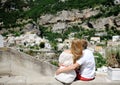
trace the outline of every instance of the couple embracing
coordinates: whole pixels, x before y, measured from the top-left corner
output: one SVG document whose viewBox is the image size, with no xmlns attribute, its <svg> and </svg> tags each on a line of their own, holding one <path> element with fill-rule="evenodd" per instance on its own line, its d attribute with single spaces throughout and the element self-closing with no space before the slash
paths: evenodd
<svg viewBox="0 0 120 85">
<path fill-rule="evenodd" d="M 55 78 L 59 81 L 65 83 L 72 83 L 75 79 L 79 80 L 88 81 L 93 80 L 95 77 L 95 62 L 93 53 L 89 50 L 87 48 L 88 44 L 86 40 L 82 39 L 83 40 L 78 39 L 74 39 L 71 44 L 71 48 L 62 52 L 59 57 L 59 66 L 60 66 L 58 70 L 56 71 Z"/>
</svg>

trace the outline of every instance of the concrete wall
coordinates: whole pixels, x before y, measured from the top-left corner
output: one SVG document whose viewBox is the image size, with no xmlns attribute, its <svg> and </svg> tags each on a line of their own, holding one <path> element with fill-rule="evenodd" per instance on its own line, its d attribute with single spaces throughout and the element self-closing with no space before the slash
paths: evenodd
<svg viewBox="0 0 120 85">
<path fill-rule="evenodd" d="M 8 55 L 9 55 L 8 52 L 4 52 L 4 54 L 1 50 L 0 53 L 0 75 L 3 75 L 10 74 L 11 70 L 10 61 L 11 63 L 10 58 Z M 3 57 L 3 55 L 4 55 L 4 56 Z"/>
<path fill-rule="evenodd" d="M 10 48 L 4 49 L 5 48 L 0 48 L 0 75 L 8 74 L 10 75 L 25 76 L 34 77 L 49 76 L 54 76 L 55 70 L 56 72 L 57 67 L 54 66 L 46 62 L 43 62 L 38 60 L 31 56 L 21 52 L 19 52 L 16 50 L 14 50 Z"/>
</svg>

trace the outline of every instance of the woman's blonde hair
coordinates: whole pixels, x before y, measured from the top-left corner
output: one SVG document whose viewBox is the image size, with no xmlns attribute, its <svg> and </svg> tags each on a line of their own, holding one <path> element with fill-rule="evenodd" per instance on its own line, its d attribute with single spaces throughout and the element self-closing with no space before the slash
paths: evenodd
<svg viewBox="0 0 120 85">
<path fill-rule="evenodd" d="M 73 59 L 73 63 L 77 62 L 75 61 L 78 60 L 82 55 L 82 51 L 83 47 L 82 49 L 82 43 L 80 39 L 74 39 L 72 42 L 71 47 L 71 51 L 74 56 Z"/>
</svg>

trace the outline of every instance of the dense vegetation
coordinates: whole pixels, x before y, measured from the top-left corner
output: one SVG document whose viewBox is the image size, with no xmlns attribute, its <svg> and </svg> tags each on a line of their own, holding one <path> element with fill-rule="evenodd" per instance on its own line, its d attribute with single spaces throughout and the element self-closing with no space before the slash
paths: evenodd
<svg viewBox="0 0 120 85">
<path fill-rule="evenodd" d="M 16 36 L 18 36 L 22 34 L 24 32 L 20 31 L 14 31 L 14 26 L 15 27 L 20 27 L 21 25 L 21 29 L 19 30 L 22 30 L 22 24 L 17 24 L 16 21 L 18 19 L 29 19 L 29 18 L 36 22 L 37 18 L 41 15 L 43 14 L 50 13 L 54 14 L 58 12 L 58 11 L 65 10 L 77 9 L 82 10 L 88 8 L 95 8 L 101 11 L 100 12 L 100 13 L 95 16 L 90 17 L 88 20 L 92 20 L 97 19 L 103 17 L 108 17 L 113 15 L 115 16 L 119 14 L 120 10 L 120 5 L 114 5 L 113 0 L 73 0 L 67 0 L 64 2 L 63 2 L 59 0 L 7 0 L 4 4 L 0 1 L 0 22 L 3 22 L 3 25 L 0 25 L 0 30 L 4 28 L 8 29 L 9 31 L 4 33 L 3 36 L 5 36 L 10 33 L 9 32 Z M 53 46 L 55 46 L 57 41 L 56 42 L 56 38 L 62 38 L 63 42 L 64 40 L 64 39 L 68 38 L 68 35 L 72 32 L 74 32 L 75 34 L 74 36 L 78 38 L 83 38 L 84 36 L 88 36 L 87 38 L 89 41 L 90 37 L 95 36 L 95 29 L 90 30 L 86 30 L 83 28 L 76 26 L 74 26 L 66 29 L 70 29 L 65 31 L 61 34 L 57 33 L 53 33 L 51 30 L 51 28 L 47 28 L 42 26 L 39 26 L 40 33 L 40 37 L 45 37 L 52 42 Z M 101 36 L 102 41 L 103 40 L 106 40 L 111 39 L 113 35 L 120 35 L 120 31 L 118 31 L 112 27 L 111 30 L 106 30 L 106 31 L 108 35 Z M 24 8 L 27 8 L 27 10 L 22 9 Z M 10 29 L 11 26 L 13 29 Z M 77 33 L 75 33 L 76 31 Z"/>
<path fill-rule="evenodd" d="M 4 29 L 2 28 L 9 30 L 1 35 L 5 36 L 11 33 L 12 34 L 15 36 L 19 36 L 23 33 L 22 30 L 22 25 L 24 28 L 24 24 L 26 24 L 27 23 L 19 24 L 15 22 L 19 19 L 22 20 L 26 19 L 31 19 L 32 21 L 28 22 L 33 24 L 33 22 L 37 23 L 37 18 L 38 18 L 42 15 L 47 13 L 50 14 L 56 14 L 58 11 L 75 9 L 79 9 L 80 11 L 84 9 L 90 8 L 98 10 L 101 12 L 96 15 L 86 19 L 85 21 L 95 20 L 102 17 L 117 16 L 120 12 L 120 5 L 115 5 L 113 1 L 115 0 L 65 0 L 65 2 L 63 2 L 60 0 L 8 0 L 4 3 L 0 0 L 0 30 Z M 50 43 L 55 51 L 57 50 L 57 45 L 58 41 L 55 39 L 60 38 L 62 38 L 62 42 L 63 41 L 68 38 L 71 33 L 74 33 L 74 37 L 79 38 L 87 38 L 89 41 L 91 37 L 95 36 L 96 31 L 97 32 L 93 27 L 91 30 L 85 29 L 80 26 L 80 24 L 78 24 L 78 25 L 67 28 L 65 28 L 69 30 L 62 30 L 62 33 L 53 33 L 51 29 L 53 28 L 49 27 L 46 27 L 38 25 L 37 25 L 40 31 L 40 35 L 38 35 L 42 38 L 44 37 L 50 41 Z M 107 32 L 107 35 L 100 36 L 101 40 L 105 40 L 106 41 L 112 38 L 113 35 L 120 35 L 120 31 L 116 30 L 116 28 L 114 27 L 109 28 L 109 27 L 103 32 Z M 98 57 L 95 58 L 96 62 L 96 66 L 97 68 L 107 64 L 104 58 L 98 53 L 93 54 Z M 45 43 L 43 42 L 38 46 L 30 46 L 30 49 L 36 49 L 43 48 L 45 47 Z M 31 50 L 27 53 L 33 55 L 35 53 Z M 14 28 L 16 27 L 20 27 L 20 29 L 16 31 Z M 58 65 L 58 63 L 54 61 L 51 64 Z M 1 24 L 2 22 L 2 26 Z"/>
<path fill-rule="evenodd" d="M 102 5 L 106 7 L 102 8 L 101 9 L 101 14 L 100 14 L 94 17 L 97 18 L 103 16 L 117 15 L 120 11 L 120 6 L 114 6 L 113 0 L 73 0 L 75 1 L 71 0 L 67 0 L 64 2 L 63 2 L 59 0 L 24 0 L 26 1 L 22 0 L 8 0 L 4 3 L 1 2 L 3 0 L 0 0 L 1 3 L 0 4 L 0 22 L 3 22 L 3 27 L 0 28 L 1 30 L 4 26 L 4 28 L 8 28 L 12 26 L 12 27 L 19 26 L 16 24 L 16 20 L 19 18 L 25 18 L 23 19 L 29 18 L 33 18 L 31 19 L 36 20 L 41 14 L 50 13 L 57 13 L 55 12 L 60 11 L 64 9 L 65 10 L 77 9 L 81 10 L 87 8 L 94 8 L 96 6 Z M 24 7 L 28 7 L 30 9 L 26 11 L 23 10 Z"/>
<path fill-rule="evenodd" d="M 99 68 L 103 66 L 106 66 L 106 59 L 104 58 L 103 57 L 100 53 L 96 52 L 97 53 L 94 53 L 96 65 L 96 68 Z"/>
</svg>

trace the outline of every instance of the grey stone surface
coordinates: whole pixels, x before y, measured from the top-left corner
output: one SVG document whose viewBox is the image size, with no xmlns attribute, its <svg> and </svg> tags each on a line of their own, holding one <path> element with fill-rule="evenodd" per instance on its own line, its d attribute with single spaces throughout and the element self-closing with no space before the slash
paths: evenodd
<svg viewBox="0 0 120 85">
<path fill-rule="evenodd" d="M 80 85 L 78 84 L 87 85 L 120 85 L 120 81 L 114 81 L 110 80 L 107 78 L 107 74 L 106 73 L 102 74 L 101 73 L 97 73 L 95 79 L 91 81 L 77 81 L 72 83 L 71 85 Z"/>
<path fill-rule="evenodd" d="M 54 78 L 54 74 L 57 68 L 47 63 L 39 61 L 28 55 L 17 51 L 9 48 L 0 48 L 0 85 L 65 85 L 67 84 L 63 84 L 55 79 Z M 108 78 L 106 73 L 96 73 L 96 76 L 94 80 L 90 81 L 75 81 L 71 84 L 68 85 L 120 85 L 120 81 L 113 81 Z"/>
<path fill-rule="evenodd" d="M 7 74 L 19 76 L 29 76 L 33 77 L 36 76 L 34 77 L 49 76 L 54 76 L 55 70 L 56 72 L 57 67 L 46 62 L 41 62 L 43 61 L 38 60 L 34 57 L 33 57 L 21 52 L 19 52 L 16 50 L 15 50 L 8 48 L 6 51 L 2 48 L 5 51 L 0 50 L 0 74 Z"/>
<path fill-rule="evenodd" d="M 0 78 L 0 84 L 7 85 L 61 85 L 63 84 L 54 79 L 54 77 L 40 77 L 42 78 L 38 77 L 34 77 L 30 78 L 32 77 L 18 76 L 13 76 L 9 77 L 4 77 Z"/>
<path fill-rule="evenodd" d="M 39 77 L 34 77 L 30 78 L 32 77 L 18 76 L 12 76 L 8 77 L 7 76 L 0 78 L 0 84 L 7 85 L 65 85 L 63 84 L 58 81 L 54 79 L 55 78 L 51 76 Z M 107 78 L 106 74 L 97 74 L 95 79 L 91 81 L 75 81 L 71 84 L 68 85 L 81 85 L 79 84 L 84 85 L 120 85 L 120 81 L 112 81 Z"/>
</svg>

